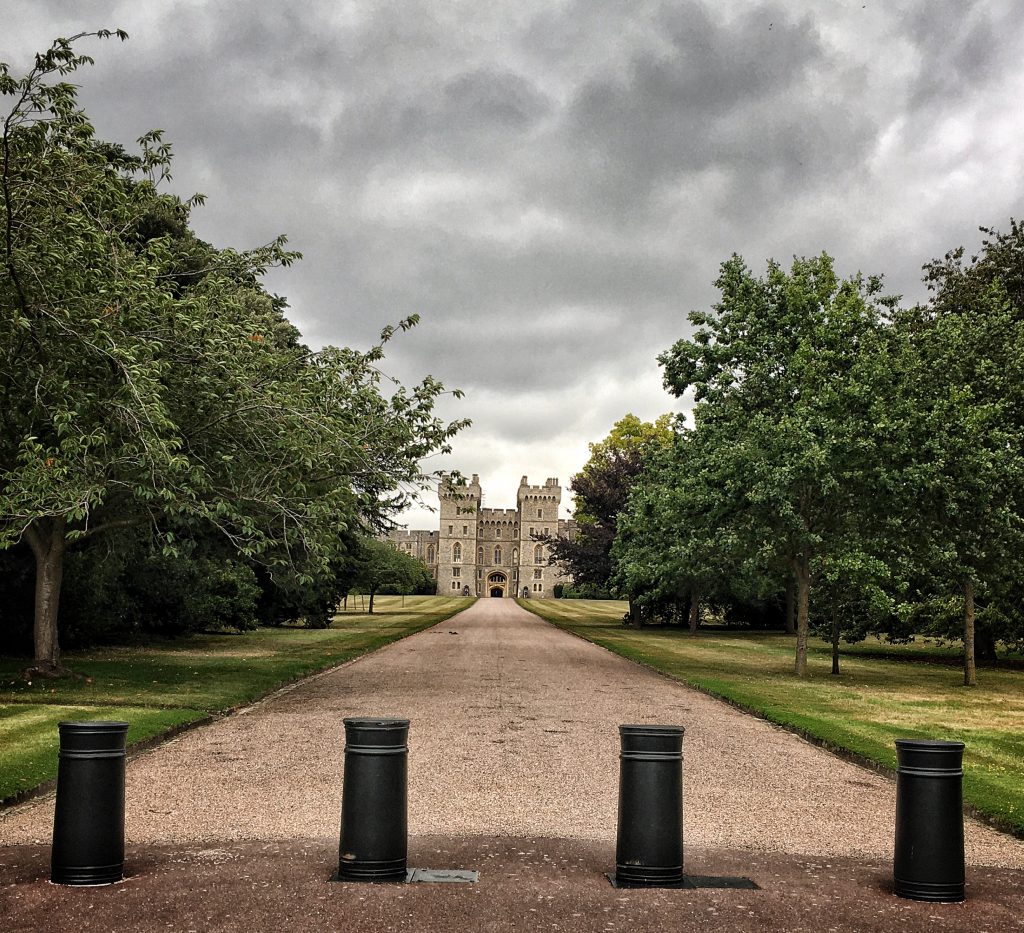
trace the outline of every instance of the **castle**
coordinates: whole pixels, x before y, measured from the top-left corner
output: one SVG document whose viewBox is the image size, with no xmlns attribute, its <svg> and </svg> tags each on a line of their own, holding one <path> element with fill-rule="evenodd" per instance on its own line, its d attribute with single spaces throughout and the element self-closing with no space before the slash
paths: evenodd
<svg viewBox="0 0 1024 933">
<path fill-rule="evenodd" d="M 386 538 L 399 549 L 423 561 L 437 581 L 437 594 L 498 597 L 553 598 L 555 584 L 568 582 L 568 577 L 560 568 L 548 565 L 548 548 L 534 540 L 534 535 L 571 536 L 576 522 L 557 518 L 562 491 L 557 478 L 548 478 L 542 486 L 530 486 L 525 475 L 520 481 L 515 509 L 482 508 L 482 492 L 478 474 L 474 474 L 469 484 L 454 486 L 445 478 L 439 485 L 440 517 L 438 531 L 397 529 L 389 533 Z"/>
</svg>

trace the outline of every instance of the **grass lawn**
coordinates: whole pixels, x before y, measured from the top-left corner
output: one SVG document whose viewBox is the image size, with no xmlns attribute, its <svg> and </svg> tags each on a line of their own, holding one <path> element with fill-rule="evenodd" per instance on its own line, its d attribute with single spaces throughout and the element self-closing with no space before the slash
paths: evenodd
<svg viewBox="0 0 1024 933">
<path fill-rule="evenodd" d="M 56 723 L 66 719 L 121 719 L 131 723 L 128 743 L 144 741 L 183 724 L 247 704 L 285 684 L 343 662 L 449 618 L 473 602 L 469 598 L 415 597 L 402 597 L 376 597 L 374 615 L 353 609 L 337 614 L 330 629 L 270 628 L 238 634 L 197 635 L 138 646 L 108 647 L 64 654 L 63 662 L 82 677 L 25 683 L 17 675 L 29 662 L 25 659 L 0 658 L 0 802 L 55 776 L 58 742 Z"/>
<path fill-rule="evenodd" d="M 831 676 L 831 647 L 824 641 L 812 640 L 809 650 L 809 678 L 794 676 L 795 638 L 776 633 L 706 630 L 693 637 L 686 630 L 650 627 L 638 631 L 620 624 L 627 603 L 615 601 L 565 600 L 522 600 L 522 605 L 542 618 L 613 651 L 818 740 L 891 769 L 896 769 L 895 739 L 900 737 L 962 740 L 965 744 L 964 800 L 979 813 L 1020 836 L 1024 836 L 1024 671 L 981 667 L 976 688 L 962 687 L 962 674 L 945 649 L 932 649 L 919 643 L 907 647 L 891 646 L 872 640 L 862 645 L 844 646 L 840 676 Z"/>
</svg>

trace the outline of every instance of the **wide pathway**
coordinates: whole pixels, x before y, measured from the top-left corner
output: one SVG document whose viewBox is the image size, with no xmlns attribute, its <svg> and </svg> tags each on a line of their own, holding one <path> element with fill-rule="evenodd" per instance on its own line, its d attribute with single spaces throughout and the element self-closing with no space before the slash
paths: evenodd
<svg viewBox="0 0 1024 933">
<path fill-rule="evenodd" d="M 530 837 L 615 841 L 619 723 L 667 723 L 684 725 L 685 836 L 688 846 L 783 852 L 806 856 L 862 856 L 874 859 L 892 858 L 895 786 L 892 780 L 846 762 L 782 730 L 660 676 L 542 622 L 510 600 L 483 599 L 450 621 L 279 693 L 238 714 L 186 734 L 133 760 L 128 767 L 127 830 L 129 843 L 223 844 L 235 840 L 337 840 L 340 799 L 344 716 L 386 715 L 410 718 L 410 835 Z M 967 838 L 968 863 L 1024 869 L 1024 844 L 969 820 Z M 52 795 L 0 817 L 2 843 L 48 842 L 52 821 Z"/>
</svg>

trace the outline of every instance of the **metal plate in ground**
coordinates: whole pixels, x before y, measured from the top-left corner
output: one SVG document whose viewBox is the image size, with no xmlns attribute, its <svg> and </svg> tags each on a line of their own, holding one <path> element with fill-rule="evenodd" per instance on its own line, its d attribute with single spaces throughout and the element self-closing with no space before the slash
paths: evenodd
<svg viewBox="0 0 1024 933">
<path fill-rule="evenodd" d="M 615 888 L 640 890 L 645 888 L 668 889 L 687 889 L 708 888 L 754 890 L 760 890 L 759 886 L 751 879 L 743 877 L 685 875 L 683 881 L 659 884 L 648 884 L 620 883 L 614 873 L 607 873 L 607 877 Z"/>
<path fill-rule="evenodd" d="M 440 870 L 415 868 L 409 870 L 406 879 L 407 883 L 477 883 L 479 879 L 479 872 L 471 870 Z"/>
</svg>

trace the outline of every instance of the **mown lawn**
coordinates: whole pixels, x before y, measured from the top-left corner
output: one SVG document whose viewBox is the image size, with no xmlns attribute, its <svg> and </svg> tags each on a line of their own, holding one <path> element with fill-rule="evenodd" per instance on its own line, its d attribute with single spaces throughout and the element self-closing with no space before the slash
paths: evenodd
<svg viewBox="0 0 1024 933">
<path fill-rule="evenodd" d="M 964 797 L 969 806 L 1018 835 L 1024 836 L 1024 672 L 1012 669 L 979 669 L 979 687 L 963 688 L 960 668 L 951 662 L 950 650 L 917 643 L 908 647 L 889 646 L 877 641 L 843 648 L 840 676 L 831 676 L 831 649 L 827 642 L 812 640 L 809 657 L 810 676 L 804 680 L 793 675 L 794 637 L 781 634 L 706 630 L 693 637 L 684 630 L 653 627 L 636 630 L 620 624 L 627 604 L 615 601 L 563 600 L 522 600 L 522 605 L 542 618 L 613 651 L 818 740 L 895 770 L 895 739 L 902 737 L 955 739 L 965 742 Z"/>
<path fill-rule="evenodd" d="M 37 680 L 26 684 L 17 674 L 29 663 L 26 659 L 0 658 L 0 802 L 55 776 L 58 744 L 56 723 L 65 719 L 120 719 L 130 722 L 129 744 L 147 740 L 181 725 L 245 705 L 283 685 L 345 661 L 443 621 L 469 605 L 473 599 L 440 597 L 405 597 L 377 597 L 373 616 L 354 609 L 337 614 L 330 629 L 270 628 L 245 633 L 197 635 L 138 646 L 111 647 L 64 654 L 64 663 L 80 676 L 55 681 Z"/>
</svg>

